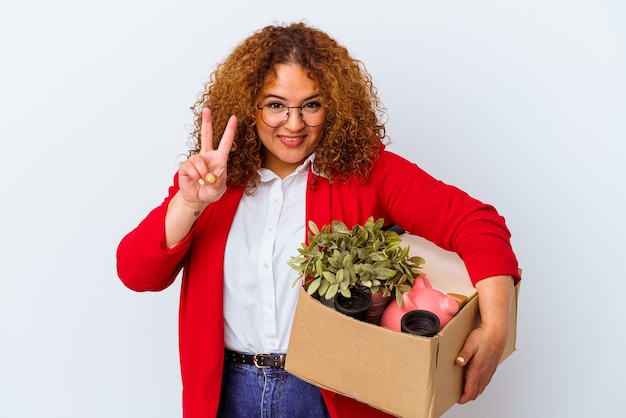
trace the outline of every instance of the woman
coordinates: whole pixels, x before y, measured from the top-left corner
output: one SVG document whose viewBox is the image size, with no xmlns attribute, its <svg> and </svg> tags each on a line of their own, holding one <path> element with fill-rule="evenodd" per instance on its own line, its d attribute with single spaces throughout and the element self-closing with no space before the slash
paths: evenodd
<svg viewBox="0 0 626 418">
<path fill-rule="evenodd" d="M 467 368 L 466 381 L 460 404 L 475 399 L 489 383 L 505 345 L 513 284 L 518 280 L 517 263 L 509 242 L 510 234 L 496 210 L 433 178 L 412 163 L 384 149 L 385 129 L 379 121 L 383 111 L 370 77 L 361 63 L 350 56 L 347 50 L 323 32 L 301 24 L 267 27 L 246 38 L 214 72 L 194 108 L 196 119 L 194 137 L 197 144 L 175 176 L 167 198 L 121 241 L 118 250 L 118 274 L 126 286 L 137 291 L 159 291 L 169 286 L 182 268 L 180 312 L 180 355 L 183 386 L 183 411 L 186 418 L 217 416 L 256 416 L 263 410 L 269 416 L 385 416 L 381 412 L 347 398 L 314 387 L 287 373 L 281 366 L 285 358 L 298 292 L 292 285 L 296 273 L 286 264 L 306 237 L 305 226 L 310 219 L 320 226 L 339 219 L 348 225 L 362 223 L 369 217 L 382 218 L 461 256 L 479 295 L 482 326 L 470 334 L 456 361 Z M 259 359 L 272 368 L 258 368 Z M 272 356 L 253 358 L 261 352 Z"/>
</svg>

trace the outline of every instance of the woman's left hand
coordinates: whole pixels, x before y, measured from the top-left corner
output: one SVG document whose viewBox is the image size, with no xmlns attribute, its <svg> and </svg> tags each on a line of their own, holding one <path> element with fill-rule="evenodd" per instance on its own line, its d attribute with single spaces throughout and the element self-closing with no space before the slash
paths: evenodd
<svg viewBox="0 0 626 418">
<path fill-rule="evenodd" d="M 457 364 L 467 368 L 466 373 L 464 390 L 458 403 L 462 404 L 476 399 L 485 390 L 497 368 L 506 345 L 509 332 L 509 315 L 513 298 L 513 278 L 509 276 L 494 276 L 481 280 L 475 284 L 478 294 L 479 308 L 481 316 L 481 326 L 470 333 L 456 360 Z"/>
</svg>

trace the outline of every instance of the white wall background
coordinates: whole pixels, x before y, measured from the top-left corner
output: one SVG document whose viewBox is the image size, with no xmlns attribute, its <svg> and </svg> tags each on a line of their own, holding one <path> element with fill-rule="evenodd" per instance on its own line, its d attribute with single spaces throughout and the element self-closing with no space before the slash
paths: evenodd
<svg viewBox="0 0 626 418">
<path fill-rule="evenodd" d="M 0 182 L 2 197 L 0 224 L 0 416 L 10 418 L 56 417 L 71 418 L 180 417 L 180 383 L 177 353 L 177 286 L 156 294 L 136 294 L 124 288 L 115 275 L 115 250 L 119 239 L 162 199 L 186 146 L 192 116 L 189 109 L 214 66 L 241 39 L 265 24 L 303 19 L 329 32 L 366 63 L 388 109 L 388 132 L 394 141 L 391 149 L 417 162 L 436 176 L 496 205 L 507 218 L 525 277 L 520 297 L 518 351 L 502 365 L 484 396 L 470 405 L 453 407 L 445 417 L 623 417 L 624 332 L 626 176 L 624 142 L 626 138 L 626 8 L 620 0 L 424 1 L 347 2 L 320 0 L 312 2 L 180 0 L 176 2 L 137 0 L 86 1 L 82 0 L 32 1 L 5 0 L 0 6 Z"/>
</svg>

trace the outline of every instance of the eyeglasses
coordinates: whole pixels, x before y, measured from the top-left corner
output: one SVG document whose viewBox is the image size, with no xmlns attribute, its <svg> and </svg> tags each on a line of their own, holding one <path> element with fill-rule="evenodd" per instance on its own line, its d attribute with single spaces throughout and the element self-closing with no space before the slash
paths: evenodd
<svg viewBox="0 0 626 418">
<path fill-rule="evenodd" d="M 270 127 L 275 128 L 281 127 L 288 121 L 290 109 L 299 109 L 300 118 L 304 124 L 309 127 L 316 127 L 321 125 L 325 122 L 326 114 L 322 105 L 318 102 L 311 102 L 301 106 L 287 106 L 281 103 L 274 102 L 261 106 L 256 106 L 261 112 L 261 116 L 264 123 Z"/>
</svg>

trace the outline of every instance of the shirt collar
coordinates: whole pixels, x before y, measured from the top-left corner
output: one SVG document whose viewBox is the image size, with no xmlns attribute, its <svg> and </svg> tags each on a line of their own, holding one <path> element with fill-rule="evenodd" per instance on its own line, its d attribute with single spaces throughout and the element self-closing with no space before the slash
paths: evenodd
<svg viewBox="0 0 626 418">
<path fill-rule="evenodd" d="M 297 175 L 304 171 L 307 171 L 311 167 L 315 157 L 315 154 L 311 154 L 306 160 L 295 169 L 293 173 L 292 173 L 286 178 Z M 276 174 L 270 170 L 266 168 L 259 168 L 258 172 L 260 176 L 260 182 L 267 182 L 279 177 Z"/>
</svg>

